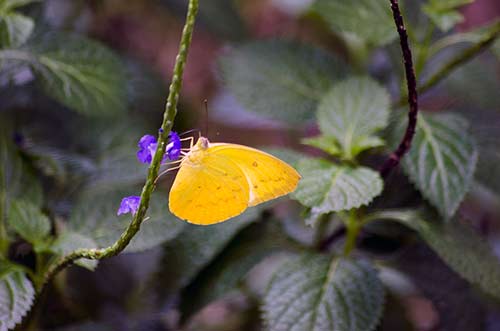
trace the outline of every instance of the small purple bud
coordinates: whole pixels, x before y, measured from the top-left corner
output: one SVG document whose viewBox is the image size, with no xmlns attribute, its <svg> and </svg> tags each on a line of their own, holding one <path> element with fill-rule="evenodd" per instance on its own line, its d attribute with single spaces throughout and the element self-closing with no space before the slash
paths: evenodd
<svg viewBox="0 0 500 331">
<path fill-rule="evenodd" d="M 177 133 L 173 131 L 171 131 L 168 137 L 169 141 L 167 146 L 166 147 L 166 156 L 170 161 L 175 160 L 179 158 L 181 150 L 181 144 L 180 139 Z"/>
<path fill-rule="evenodd" d="M 144 135 L 140 140 L 138 144 L 139 150 L 137 153 L 137 157 L 140 162 L 150 164 L 152 160 L 154 154 L 156 150 L 157 142 L 156 138 L 154 136 L 150 135 Z"/>
<path fill-rule="evenodd" d="M 130 213 L 133 215 L 137 212 L 140 202 L 140 196 L 127 196 L 129 197 L 124 197 L 121 202 L 120 206 L 117 212 L 118 216 L 122 214 Z"/>
<path fill-rule="evenodd" d="M 165 131 L 161 128 L 159 130 L 160 135 L 161 134 Z"/>
</svg>

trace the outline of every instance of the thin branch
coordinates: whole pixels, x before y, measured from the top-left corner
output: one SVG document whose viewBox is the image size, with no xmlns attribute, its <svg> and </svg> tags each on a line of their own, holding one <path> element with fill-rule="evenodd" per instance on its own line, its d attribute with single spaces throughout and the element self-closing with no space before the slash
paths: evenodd
<svg viewBox="0 0 500 331">
<path fill-rule="evenodd" d="M 408 115 L 408 124 L 404 135 L 400 143 L 396 149 L 384 163 L 380 169 L 381 177 L 386 177 L 394 167 L 395 167 L 399 164 L 400 160 L 408 151 L 410 149 L 412 140 L 414 136 L 417 122 L 418 108 L 417 83 L 413 66 L 411 51 L 408 42 L 408 36 L 404 25 L 403 18 L 400 11 L 397 0 L 390 0 L 393 16 L 400 39 L 400 43 L 402 51 L 407 82 L 409 110 Z"/>
<path fill-rule="evenodd" d="M 94 259 L 101 259 L 117 255 L 124 250 L 131 240 L 139 230 L 148 209 L 151 195 L 155 188 L 155 180 L 158 174 L 167 143 L 169 133 L 172 127 L 177 111 L 177 104 L 182 83 L 182 77 L 187 56 L 192 37 L 195 20 L 198 9 L 198 0 L 190 0 L 185 23 L 181 38 L 180 45 L 173 72 L 173 76 L 169 91 L 163 120 L 158 138 L 158 142 L 159 146 L 150 165 L 146 182 L 142 190 L 140 202 L 137 212 L 129 225 L 114 244 L 108 247 L 100 249 L 79 249 L 65 256 L 51 266 L 45 275 L 44 282 L 38 289 L 38 293 L 48 281 L 59 271 L 81 258 Z"/>
<path fill-rule="evenodd" d="M 491 26 L 488 32 L 475 43 L 466 48 L 460 53 L 447 62 L 435 73 L 422 84 L 417 90 L 418 94 L 424 93 L 436 85 L 448 76 L 455 69 L 473 58 L 490 47 L 495 40 L 500 36 L 500 20 Z M 405 103 L 405 95 L 394 105 L 401 106 Z"/>
<path fill-rule="evenodd" d="M 481 52 L 489 47 L 495 40 L 500 34 L 500 21 L 499 21 L 493 25 L 489 33 L 483 37 L 480 41 L 463 50 L 460 54 L 453 58 L 448 62 L 425 82 L 418 89 L 419 93 L 425 92 L 445 78 L 456 68 L 468 61 Z"/>
</svg>

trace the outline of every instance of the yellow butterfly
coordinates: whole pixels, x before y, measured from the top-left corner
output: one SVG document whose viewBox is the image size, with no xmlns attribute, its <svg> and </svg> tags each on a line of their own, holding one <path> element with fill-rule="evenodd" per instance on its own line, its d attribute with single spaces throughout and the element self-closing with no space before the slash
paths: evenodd
<svg viewBox="0 0 500 331">
<path fill-rule="evenodd" d="M 185 153 L 180 163 L 180 168 L 172 186 L 169 197 L 169 209 L 176 216 L 191 223 L 203 225 L 218 223 L 240 214 L 247 208 L 290 193 L 296 189 L 300 176 L 298 172 L 288 164 L 273 156 L 261 151 L 241 145 L 224 143 L 210 143 L 206 137 L 200 137 L 195 145 L 191 145 L 189 151 Z"/>
</svg>

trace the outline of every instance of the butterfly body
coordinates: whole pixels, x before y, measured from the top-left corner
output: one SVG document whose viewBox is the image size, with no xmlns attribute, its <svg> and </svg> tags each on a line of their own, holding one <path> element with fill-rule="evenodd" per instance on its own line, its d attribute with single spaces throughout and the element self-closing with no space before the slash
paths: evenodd
<svg viewBox="0 0 500 331">
<path fill-rule="evenodd" d="M 297 171 L 287 164 L 271 155 L 255 149 L 241 145 L 221 143 L 210 143 L 207 138 L 201 137 L 197 142 L 183 158 L 177 175 L 171 189 L 169 199 L 169 207 L 172 213 L 178 217 L 192 223 L 206 225 L 221 222 L 240 214 L 247 208 L 289 193 L 295 190 L 300 177 Z"/>
</svg>

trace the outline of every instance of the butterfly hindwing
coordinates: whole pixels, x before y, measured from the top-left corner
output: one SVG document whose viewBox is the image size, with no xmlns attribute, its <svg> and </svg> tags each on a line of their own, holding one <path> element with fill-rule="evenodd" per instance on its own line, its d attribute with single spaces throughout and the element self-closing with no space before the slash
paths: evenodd
<svg viewBox="0 0 500 331">
<path fill-rule="evenodd" d="M 197 164 L 192 164 L 187 159 L 183 161 L 171 189 L 169 197 L 169 210 L 178 217 L 192 223 L 205 225 L 217 223 L 240 214 L 247 208 L 249 196 L 248 184 L 244 173 L 233 163 L 211 155 L 207 153 Z"/>
<path fill-rule="evenodd" d="M 284 162 L 269 154 L 249 147 L 233 144 L 215 143 L 210 145 L 207 151 L 212 154 L 220 158 L 233 163 L 244 173 L 247 179 L 250 191 L 249 197 L 248 206 L 253 206 L 289 193 L 295 190 L 299 180 L 300 176 L 296 170 Z"/>
</svg>

